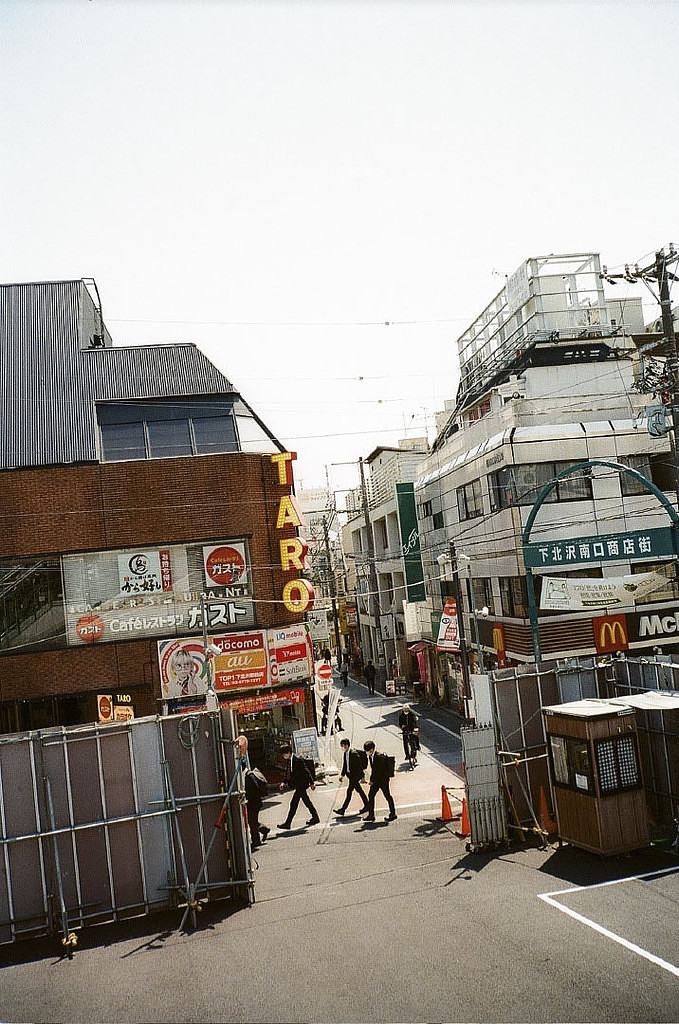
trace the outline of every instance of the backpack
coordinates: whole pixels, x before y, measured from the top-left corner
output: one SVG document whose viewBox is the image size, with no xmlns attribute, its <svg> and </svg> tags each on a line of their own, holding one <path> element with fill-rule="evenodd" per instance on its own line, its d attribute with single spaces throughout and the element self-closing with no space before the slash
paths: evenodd
<svg viewBox="0 0 679 1024">
<path fill-rule="evenodd" d="M 266 778 L 258 768 L 254 767 L 247 773 L 250 780 L 256 787 L 262 800 L 268 795 L 268 783 Z"/>
<path fill-rule="evenodd" d="M 394 756 L 385 755 L 389 770 L 388 773 L 389 778 L 393 778 L 395 774 L 395 760 L 396 760 Z"/>
<path fill-rule="evenodd" d="M 305 767 L 309 773 L 310 777 L 310 784 L 315 783 L 316 775 L 316 767 L 315 762 L 313 758 L 300 758 L 303 762 Z"/>
</svg>

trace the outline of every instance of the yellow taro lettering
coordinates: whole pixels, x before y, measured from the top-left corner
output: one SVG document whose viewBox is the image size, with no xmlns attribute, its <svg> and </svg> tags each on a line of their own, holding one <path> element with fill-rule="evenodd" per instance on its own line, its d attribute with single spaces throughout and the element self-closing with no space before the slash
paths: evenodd
<svg viewBox="0 0 679 1024">
<path fill-rule="evenodd" d="M 301 579 L 297 579 L 288 582 L 285 586 L 283 592 L 283 602 L 287 610 L 292 612 L 301 613 L 313 607 L 314 597 L 314 589 L 308 581 Z"/>
<path fill-rule="evenodd" d="M 270 456 L 271 460 L 277 468 L 278 472 L 278 482 L 282 485 L 291 485 L 293 481 L 292 476 L 292 467 L 291 463 L 296 460 L 297 456 L 295 452 L 282 452 Z"/>
<path fill-rule="evenodd" d="M 276 526 L 277 530 L 289 525 L 296 528 L 302 525 L 302 519 L 297 508 L 294 497 L 290 495 L 283 495 L 280 500 L 278 515 Z"/>
<path fill-rule="evenodd" d="M 308 545 L 299 538 L 280 539 L 281 564 L 284 571 L 288 570 L 292 567 L 299 570 L 305 569 L 305 561 L 308 550 Z"/>
</svg>

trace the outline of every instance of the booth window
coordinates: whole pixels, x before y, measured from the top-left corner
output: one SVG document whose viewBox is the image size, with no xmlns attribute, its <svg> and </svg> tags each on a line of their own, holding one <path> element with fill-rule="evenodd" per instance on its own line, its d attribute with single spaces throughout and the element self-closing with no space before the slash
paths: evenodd
<svg viewBox="0 0 679 1024">
<path fill-rule="evenodd" d="M 593 792 L 593 781 L 587 740 L 581 739 L 551 735 L 550 740 L 550 747 L 555 783 L 584 792 Z"/>
<path fill-rule="evenodd" d="M 598 741 L 595 745 L 595 752 L 601 793 L 609 794 L 622 790 L 639 787 L 640 777 L 634 740 L 632 736 L 624 736 Z"/>
</svg>

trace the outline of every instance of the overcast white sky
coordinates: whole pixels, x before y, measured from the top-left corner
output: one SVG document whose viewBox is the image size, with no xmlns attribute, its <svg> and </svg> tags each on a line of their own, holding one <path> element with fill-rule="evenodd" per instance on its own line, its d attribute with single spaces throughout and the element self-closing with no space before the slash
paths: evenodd
<svg viewBox="0 0 679 1024">
<path fill-rule="evenodd" d="M 676 2 L 451 2 L 447 0 L 366 0 L 354 2 L 238 0 L 3 0 L 0 4 L 0 281 L 7 282 L 95 276 L 106 321 L 117 344 L 194 341 L 240 390 L 284 443 L 298 451 L 297 486 L 323 484 L 327 464 L 334 488 L 355 484 L 356 471 L 330 467 L 433 427 L 433 412 L 456 392 L 456 339 L 525 258 L 546 253 L 599 251 L 608 266 L 637 261 L 678 237 L 676 183 L 679 160 L 677 117 L 679 7 Z"/>
</svg>

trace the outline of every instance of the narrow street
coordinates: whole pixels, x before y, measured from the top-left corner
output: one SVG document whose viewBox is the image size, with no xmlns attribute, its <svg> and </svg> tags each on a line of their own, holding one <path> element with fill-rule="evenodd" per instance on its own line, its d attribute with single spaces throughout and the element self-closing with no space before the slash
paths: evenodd
<svg viewBox="0 0 679 1024">
<path fill-rule="evenodd" d="M 354 746 L 372 736 L 378 748 L 398 756 L 393 788 L 399 820 L 385 823 L 378 803 L 376 824 L 365 824 L 359 816 L 333 814 L 341 799 L 336 782 L 318 786 L 313 794 L 322 822 L 304 829 L 305 809 L 298 811 L 299 828 L 285 834 L 272 829 L 283 817 L 290 793 L 271 795 L 261 818 L 272 827 L 271 837 L 256 854 L 256 904 L 235 912 L 217 903 L 199 915 L 196 933 L 177 932 L 181 912 L 84 931 L 72 960 L 61 956 L 57 940 L 20 944 L 0 950 L 0 1020 L 7 1022 L 174 1021 L 279 1022 L 622 1021 L 676 1021 L 679 1017 L 679 927 L 674 910 L 679 899 L 679 866 L 673 857 L 652 851 L 607 861 L 571 848 L 516 846 L 498 855 L 468 854 L 453 824 L 439 822 L 441 785 L 459 787 L 460 748 L 452 716 L 419 706 L 422 747 L 418 768 L 404 771 L 397 722 L 401 699 L 373 697 L 352 680 L 342 704 L 343 725 Z"/>
</svg>

